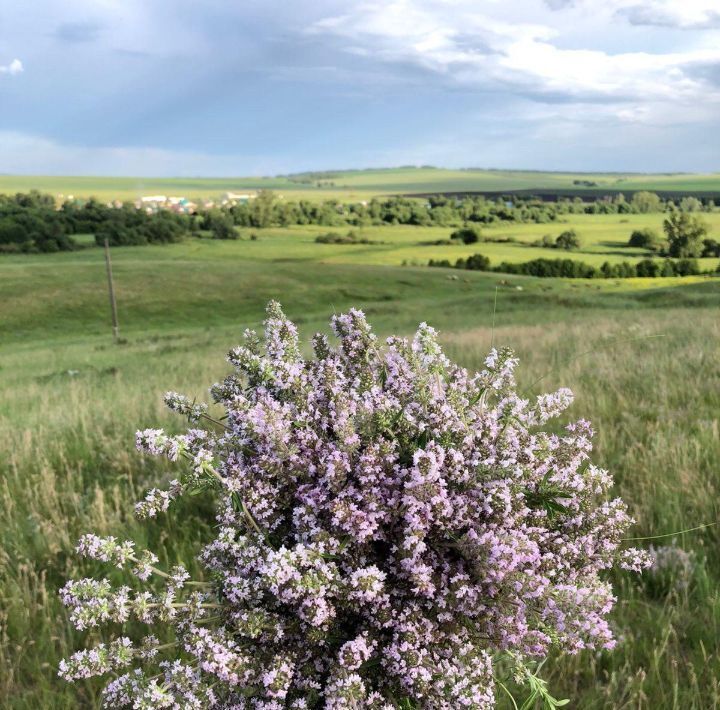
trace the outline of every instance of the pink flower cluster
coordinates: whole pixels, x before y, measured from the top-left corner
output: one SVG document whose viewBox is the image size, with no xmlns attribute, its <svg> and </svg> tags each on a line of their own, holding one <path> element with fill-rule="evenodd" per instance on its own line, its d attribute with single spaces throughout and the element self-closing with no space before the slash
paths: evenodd
<svg viewBox="0 0 720 710">
<path fill-rule="evenodd" d="M 64 663 L 61 674 L 70 680 L 107 671 L 124 672 L 105 689 L 107 707 L 338 708 L 491 708 L 495 705 L 494 659 L 506 652 L 517 658 L 543 657 L 553 645 L 571 653 L 587 648 L 611 648 L 614 644 L 607 618 L 615 598 L 601 573 L 614 566 L 643 567 L 648 561 L 642 552 L 621 550 L 622 537 L 632 522 L 621 499 L 607 500 L 611 476 L 590 463 L 592 427 L 583 419 L 567 426 L 560 435 L 539 428 L 572 404 L 568 389 L 528 401 L 517 393 L 513 373 L 517 363 L 509 350 L 492 350 L 481 373 L 472 374 L 451 362 L 441 350 L 434 330 L 423 323 L 413 340 L 392 337 L 381 347 L 360 310 L 334 317 L 331 324 L 340 344 L 334 349 L 323 335 L 313 338 L 314 358 L 304 360 L 295 327 L 273 302 L 268 307 L 264 350 L 254 331 L 228 357 L 236 371 L 210 390 L 225 415 L 212 420 L 204 407 L 171 392 L 166 397 L 171 408 L 208 427 L 174 437 L 153 429 L 137 434 L 140 450 L 188 463 L 168 492 L 153 490 L 137 508 L 140 515 L 155 516 L 185 491 L 212 487 L 218 492 L 217 536 L 199 553 L 210 582 L 190 582 L 183 568 L 163 573 L 148 553 L 136 554 L 132 543 L 86 536 L 78 547 L 81 554 L 133 569 L 137 577 L 158 574 L 167 584 L 162 594 L 110 589 L 109 583 L 84 580 L 67 584 L 62 595 L 78 628 L 133 619 L 172 627 L 175 641 L 162 647 L 151 634 L 135 645 L 123 637 L 112 647 L 80 652 Z"/>
</svg>

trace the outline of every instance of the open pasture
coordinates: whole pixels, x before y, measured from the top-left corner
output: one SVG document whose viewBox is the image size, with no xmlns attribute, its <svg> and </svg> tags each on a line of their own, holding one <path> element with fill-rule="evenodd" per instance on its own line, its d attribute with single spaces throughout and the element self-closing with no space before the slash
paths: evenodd
<svg viewBox="0 0 720 710">
<path fill-rule="evenodd" d="M 516 223 L 483 227 L 483 236 L 491 240 L 515 240 L 478 242 L 474 244 L 435 244 L 441 240 L 448 240 L 455 227 L 421 227 L 401 225 L 353 228 L 358 235 L 369 240 L 371 244 L 315 244 L 315 237 L 331 231 L 346 235 L 350 227 L 299 226 L 261 230 L 243 228 L 240 233 L 246 237 L 255 233 L 259 239 L 237 247 L 245 258 L 263 260 L 275 259 L 320 261 L 324 263 L 344 263 L 390 265 L 426 265 L 430 259 L 448 259 L 452 264 L 459 258 L 478 253 L 488 256 L 494 266 L 502 262 L 518 263 L 538 258 L 571 258 L 596 266 L 609 262 L 635 261 L 652 255 L 648 251 L 626 246 L 633 230 L 650 227 L 662 235 L 663 214 L 642 215 L 568 215 L 564 221 L 544 224 L 528 224 Z M 569 228 L 577 231 L 581 245 L 579 249 L 570 251 L 537 247 L 532 244 L 547 234 L 553 238 Z M 720 235 L 720 212 L 701 215 L 710 227 L 710 237 Z M 700 260 L 703 271 L 715 268 L 720 259 L 709 258 Z M 235 247 L 214 247 L 230 249 Z"/>
<path fill-rule="evenodd" d="M 193 574 L 202 575 L 192 557 L 213 527 L 208 505 L 199 497 L 147 524 L 134 520 L 131 507 L 146 489 L 171 477 L 171 465 L 143 459 L 133 449 L 133 431 L 150 426 L 182 427 L 161 405 L 162 393 L 171 388 L 205 399 L 207 386 L 228 371 L 222 355 L 237 342 L 243 327 L 257 325 L 267 299 L 280 298 L 306 338 L 317 329 L 326 330 L 328 316 L 354 305 L 364 308 L 379 334 L 408 333 L 423 319 L 440 329 L 449 355 L 471 368 L 480 368 L 491 343 L 515 347 L 521 359 L 521 384 L 531 394 L 570 385 L 578 396 L 569 416 L 591 418 L 597 430 L 597 462 L 616 473 L 617 493 L 627 499 L 638 522 L 634 535 L 656 535 L 717 521 L 720 457 L 718 367 L 720 287 L 714 278 L 594 280 L 541 279 L 398 265 L 482 252 L 496 261 L 573 256 L 592 263 L 639 258 L 642 253 L 621 246 L 635 226 L 659 226 L 660 216 L 574 217 L 572 223 L 486 228 L 488 237 L 512 236 L 518 244 L 427 245 L 448 237 L 451 229 L 389 226 L 361 230 L 373 243 L 361 245 L 318 244 L 313 240 L 328 227 L 246 230 L 236 242 L 193 238 L 171 245 L 112 249 L 122 342 L 111 342 L 103 250 L 96 248 L 53 254 L 4 256 L 0 261 L 0 495 L 3 516 L 0 545 L 0 687 L 6 706 L 15 709 L 96 707 L 99 684 L 67 685 L 55 677 L 57 661 L 85 642 L 69 625 L 56 593 L 67 578 L 95 574 L 97 568 L 73 555 L 75 540 L 88 530 L 130 538 L 157 551 L 163 566 L 183 561 Z M 654 542 L 687 550 L 690 562 L 683 579 L 616 575 L 619 602 L 612 618 L 620 643 L 615 652 L 551 660 L 545 669 L 557 697 L 572 697 L 574 708 L 702 709 L 720 706 L 720 562 L 717 527 Z M 579 231 L 583 247 L 575 253 L 529 247 L 528 243 L 571 226 Z M 707 215 L 716 229 L 718 215 Z"/>
<path fill-rule="evenodd" d="M 373 196 L 403 193 L 424 193 L 533 190 L 545 192 L 564 191 L 618 191 L 651 190 L 687 192 L 720 192 L 720 174 L 666 174 L 606 173 L 602 174 L 470 169 L 416 168 L 399 168 L 320 172 L 286 176 L 263 177 L 259 176 L 215 178 L 166 178 L 75 176 L 34 176 L 0 175 L 0 193 L 26 192 L 33 189 L 52 194 L 85 198 L 92 196 L 105 200 L 121 199 L 134 200 L 143 195 L 163 194 L 182 195 L 191 198 L 215 198 L 226 192 L 243 192 L 269 188 L 290 199 L 361 201 Z"/>
<path fill-rule="evenodd" d="M 265 299 L 280 296 L 306 339 L 315 329 L 325 329 L 328 316 L 351 305 L 364 307 L 379 333 L 409 333 L 421 319 L 440 327 L 448 353 L 470 368 L 479 368 L 491 343 L 514 346 L 522 360 L 521 383 L 531 393 L 570 385 L 578 396 L 569 416 L 591 418 L 597 430 L 597 462 L 616 473 L 618 488 L 638 520 L 635 535 L 655 535 L 718 520 L 718 391 L 708 383 L 717 382 L 720 290 L 710 279 L 584 283 L 469 273 L 454 281 L 445 270 L 299 262 L 228 260 L 226 249 L 251 245 L 192 243 L 176 247 L 114 250 L 123 343 L 110 343 L 100 250 L 0 261 L 0 338 L 0 453 L 2 524 L 0 688 L 8 708 L 92 708 L 97 703 L 98 684 L 66 685 L 55 678 L 57 660 L 81 644 L 81 636 L 70 630 L 56 593 L 67 577 L 91 574 L 97 569 L 72 554 L 76 537 L 89 530 L 131 538 L 155 549 L 164 565 L 182 561 L 199 574 L 191 558 L 214 524 L 202 499 L 193 499 L 148 524 L 133 520 L 132 505 L 145 489 L 170 477 L 170 465 L 142 459 L 132 448 L 135 428 L 183 425 L 162 408 L 161 393 L 171 388 L 204 398 L 206 385 L 228 372 L 222 354 L 236 342 L 243 327 L 257 324 Z M 687 580 L 652 583 L 621 575 L 615 580 L 620 599 L 612 620 L 621 641 L 616 651 L 549 662 L 547 669 L 555 694 L 582 708 L 708 708 L 720 706 L 720 619 L 718 529 L 677 536 L 677 544 L 692 554 Z"/>
<path fill-rule="evenodd" d="M 412 315 L 403 325 L 438 315 L 444 328 L 464 328 L 466 309 L 476 298 L 489 299 L 497 286 L 523 300 L 523 310 L 544 310 L 547 299 L 561 299 L 570 294 L 580 294 L 598 305 L 629 306 L 635 292 L 651 293 L 658 288 L 662 303 L 673 294 L 687 293 L 693 299 L 695 292 L 678 288 L 696 283 L 709 293 L 718 288 L 717 280 L 705 276 L 662 279 L 605 279 L 581 280 L 538 279 L 442 269 L 399 267 L 403 262 L 425 264 L 429 258 L 456 258 L 480 252 L 489 255 L 494 263 L 535 258 L 576 258 L 596 264 L 640 258 L 639 250 L 628 250 L 628 256 L 592 251 L 593 245 L 575 252 L 527 247 L 521 244 L 493 244 L 425 246 L 427 242 L 447 237 L 451 229 L 395 226 L 363 229 L 371 239 L 385 242 L 362 245 L 316 244 L 314 238 L 329 228 L 309 227 L 257 230 L 258 240 L 218 240 L 191 238 L 175 245 L 114 248 L 112 258 L 122 331 L 158 331 L 191 328 L 199 322 L 209 327 L 256 317 L 267 300 L 290 293 L 297 310 L 305 314 L 316 304 L 335 310 L 371 300 L 379 303 L 373 310 L 381 316 L 389 308 L 388 322 L 399 328 L 395 315 L 404 312 Z M 0 260 L 0 338 L 28 341 L 41 337 L 80 337 L 104 333 L 108 307 L 103 249 L 92 247 L 80 251 L 41 255 L 5 255 Z M 417 303 L 419 308 L 391 308 L 392 303 Z M 715 267 L 718 259 L 703 259 L 703 268 Z M 522 225 L 533 230 L 523 236 L 531 240 L 538 225 Z M 452 318 L 454 302 L 458 304 L 457 318 Z M 566 226 L 554 225 L 556 231 Z"/>
</svg>

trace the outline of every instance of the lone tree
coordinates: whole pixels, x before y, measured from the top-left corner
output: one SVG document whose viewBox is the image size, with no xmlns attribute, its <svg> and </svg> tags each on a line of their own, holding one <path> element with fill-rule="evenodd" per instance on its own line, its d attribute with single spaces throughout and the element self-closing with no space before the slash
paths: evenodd
<svg viewBox="0 0 720 710">
<path fill-rule="evenodd" d="M 670 257 L 689 258 L 695 258 L 701 256 L 703 251 L 703 238 L 707 235 L 708 229 L 707 224 L 700 218 L 689 213 L 672 209 L 662 224 L 668 241 L 668 253 Z"/>
<path fill-rule="evenodd" d="M 464 227 L 455 231 L 451 235 L 451 239 L 462 241 L 465 245 L 476 243 L 481 239 L 482 235 L 481 230 L 477 227 Z"/>
<path fill-rule="evenodd" d="M 578 235 L 576 231 L 571 229 L 563 232 L 558 236 L 555 242 L 556 248 L 568 250 L 576 249 L 580 247 L 580 243 Z"/>
</svg>

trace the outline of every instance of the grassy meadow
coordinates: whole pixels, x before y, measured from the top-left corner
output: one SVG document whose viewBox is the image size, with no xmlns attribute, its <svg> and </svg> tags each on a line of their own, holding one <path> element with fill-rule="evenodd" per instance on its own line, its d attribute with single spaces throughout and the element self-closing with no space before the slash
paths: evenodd
<svg viewBox="0 0 720 710">
<path fill-rule="evenodd" d="M 240 192 L 264 189 L 270 189 L 291 199 L 342 199 L 347 201 L 368 199 L 372 196 L 403 193 L 422 193 L 533 190 L 552 192 L 572 190 L 580 193 L 590 190 L 627 191 L 638 190 L 704 192 L 720 192 L 720 174 L 699 175 L 695 174 L 579 173 L 470 169 L 461 170 L 421 167 L 336 171 L 269 177 L 258 176 L 219 178 L 152 178 L 77 176 L 34 176 L 0 175 L 0 193 L 26 192 L 35 189 L 55 195 L 82 197 L 94 196 L 106 200 L 134 200 L 143 195 L 160 194 L 183 195 L 190 198 L 214 198 L 226 192 Z"/>
<path fill-rule="evenodd" d="M 72 632 L 56 593 L 68 577 L 90 575 L 101 568 L 77 559 L 72 551 L 77 537 L 87 531 L 128 537 L 155 550 L 164 566 L 180 561 L 201 576 L 192 558 L 214 525 L 209 504 L 195 497 L 150 523 L 135 521 L 131 509 L 144 490 L 171 476 L 171 465 L 141 458 L 134 450 L 134 430 L 152 426 L 183 427 L 160 403 L 168 388 L 204 398 L 208 386 L 229 371 L 224 356 L 245 327 L 259 324 L 267 299 L 280 299 L 307 339 L 316 329 L 326 330 L 329 315 L 353 305 L 364 308 L 379 334 L 408 333 L 423 319 L 439 329 L 448 354 L 470 368 L 479 368 L 491 343 L 513 346 L 521 359 L 520 382 L 531 394 L 569 385 L 577 396 L 568 416 L 591 418 L 597 431 L 595 460 L 616 474 L 616 492 L 627 500 L 638 522 L 632 535 L 658 535 L 720 520 L 720 281 L 708 277 L 610 280 L 538 279 L 400 265 L 485 252 L 494 262 L 563 257 L 568 253 L 508 243 L 452 246 L 426 244 L 449 236 L 450 228 L 380 227 L 361 230 L 374 243 L 363 245 L 316 244 L 313 238 L 328 227 L 255 230 L 259 239 L 226 242 L 198 239 L 163 247 L 118 248 L 112 251 L 122 341 L 112 344 L 102 250 L 0 257 L 0 690 L 3 707 L 16 709 L 96 707 L 98 683 L 69 686 L 56 678 L 57 661 L 97 636 Z M 688 579 L 655 580 L 622 574 L 615 579 L 619 600 L 612 619 L 620 642 L 616 651 L 550 660 L 544 670 L 557 697 L 571 697 L 570 707 L 696 710 L 720 707 L 720 528 L 710 528 L 653 542 L 657 545 L 677 544 L 694 555 Z M 578 217 L 569 225 L 514 225 L 486 230 L 527 243 L 573 225 L 581 235 L 582 248 L 571 255 L 589 263 L 640 258 L 642 254 L 623 246 L 635 225 L 659 224 L 661 215 Z M 720 215 L 706 215 L 717 235 Z"/>
<path fill-rule="evenodd" d="M 604 262 L 634 262 L 652 255 L 648 251 L 626 246 L 633 230 L 649 227 L 662 234 L 663 214 L 638 215 L 569 215 L 562 221 L 546 224 L 516 223 L 489 226 L 482 229 L 483 237 L 493 240 L 515 240 L 481 242 L 473 244 L 436 244 L 442 240 L 448 240 L 455 227 L 425 227 L 399 225 L 356 228 L 340 227 L 298 226 L 264 229 L 241 229 L 240 234 L 246 238 L 253 233 L 259 238 L 239 247 L 215 246 L 216 251 L 240 249 L 244 258 L 255 260 L 302 260 L 327 263 L 391 265 L 426 265 L 430 259 L 448 259 L 452 264 L 459 258 L 481 253 L 489 257 L 493 266 L 503 262 L 517 263 L 539 258 L 573 258 L 598 267 Z M 579 249 L 570 251 L 543 248 L 532 244 L 548 234 L 554 238 L 567 229 L 577 230 L 581 245 Z M 317 244 L 314 239 L 320 234 L 334 232 L 343 235 L 350 231 L 368 240 L 370 244 Z M 708 224 L 710 237 L 720 235 L 720 212 L 703 214 L 702 219 Z M 714 269 L 720 262 L 717 258 L 699 259 L 702 270 Z"/>
</svg>

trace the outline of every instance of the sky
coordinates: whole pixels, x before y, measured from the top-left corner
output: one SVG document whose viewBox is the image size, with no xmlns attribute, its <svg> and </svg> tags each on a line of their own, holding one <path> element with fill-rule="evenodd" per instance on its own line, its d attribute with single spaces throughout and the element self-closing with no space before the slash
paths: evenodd
<svg viewBox="0 0 720 710">
<path fill-rule="evenodd" d="M 295 0 L 35 0 L 27 2 L 0 1 L 0 173 L 90 175 L 176 176 L 276 175 L 298 171 L 428 164 L 445 167 L 485 167 L 583 171 L 720 172 L 720 0 Z"/>
</svg>

